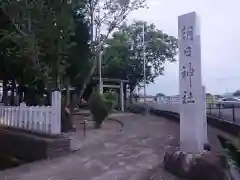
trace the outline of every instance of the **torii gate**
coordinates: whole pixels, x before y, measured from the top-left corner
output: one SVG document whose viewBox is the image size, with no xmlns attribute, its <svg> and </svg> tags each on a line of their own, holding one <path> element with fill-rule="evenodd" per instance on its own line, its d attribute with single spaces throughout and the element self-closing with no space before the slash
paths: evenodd
<svg viewBox="0 0 240 180">
<path fill-rule="evenodd" d="M 102 78 L 102 89 L 107 88 L 121 89 L 120 90 L 120 104 L 121 110 L 123 113 L 125 109 L 124 106 L 124 86 L 126 83 L 127 85 L 129 81 L 128 80 L 116 79 L 106 78 Z M 93 76 L 93 80 L 98 81 L 99 79 L 100 78 L 94 77 Z M 98 84 L 97 89 L 100 89 L 101 88 L 100 84 Z M 118 85 L 108 84 L 109 83 L 118 83 Z M 106 81 L 106 85 L 105 83 Z"/>
</svg>

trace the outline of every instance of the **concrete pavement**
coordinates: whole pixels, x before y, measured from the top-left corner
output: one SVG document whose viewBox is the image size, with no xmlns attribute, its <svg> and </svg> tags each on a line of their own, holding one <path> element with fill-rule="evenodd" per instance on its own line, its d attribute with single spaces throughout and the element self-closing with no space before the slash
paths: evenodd
<svg viewBox="0 0 240 180">
<path fill-rule="evenodd" d="M 12 169 L 7 170 L 0 172 L 0 179 L 7 180 L 146 180 L 152 176 L 150 180 L 180 180 L 167 172 L 162 168 L 162 164 L 164 153 L 169 146 L 178 146 L 179 126 L 178 124 L 161 117 L 151 116 L 146 117 L 140 115 L 128 114 L 115 117 L 125 125 L 121 132 L 115 126 L 111 129 L 111 125 L 105 125 L 102 130 L 89 130 L 85 139 L 79 137 L 81 145 L 81 148 L 74 153 L 65 157 L 28 164 Z"/>
</svg>

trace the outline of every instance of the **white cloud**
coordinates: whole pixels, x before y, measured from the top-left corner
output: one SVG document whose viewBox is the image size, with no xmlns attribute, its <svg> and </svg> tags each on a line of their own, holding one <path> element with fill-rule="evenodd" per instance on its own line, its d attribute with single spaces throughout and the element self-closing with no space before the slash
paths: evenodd
<svg viewBox="0 0 240 180">
<path fill-rule="evenodd" d="M 239 9 L 240 5 L 240 0 L 229 0 L 227 1 L 221 0 L 148 0 L 149 9 L 143 9 L 132 13 L 128 19 L 131 21 L 135 19 L 148 21 L 150 23 L 154 23 L 158 29 L 160 29 L 169 34 L 177 36 L 177 19 L 179 15 L 189 12 L 194 11 L 200 16 L 201 24 L 202 52 L 202 68 L 203 84 L 205 85 L 208 92 L 217 93 L 224 93 L 227 91 L 234 91 L 240 87 L 240 68 L 238 64 L 240 60 L 240 46 L 239 48 L 240 37 L 238 34 L 240 31 L 240 24 L 238 24 L 238 17 L 240 17 L 240 13 Z M 167 64 L 166 67 L 165 75 L 157 78 L 155 84 L 149 85 L 147 89 L 149 94 L 155 94 L 159 92 L 162 92 L 166 94 L 178 94 L 178 63 L 173 64 Z"/>
</svg>

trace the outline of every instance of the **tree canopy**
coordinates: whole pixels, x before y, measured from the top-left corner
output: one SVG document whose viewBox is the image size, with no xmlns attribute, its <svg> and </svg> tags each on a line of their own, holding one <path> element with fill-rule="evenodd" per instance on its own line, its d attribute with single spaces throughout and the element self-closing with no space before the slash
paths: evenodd
<svg viewBox="0 0 240 180">
<path fill-rule="evenodd" d="M 120 27 L 130 12 L 145 7 L 146 0 L 105 0 L 103 3 L 98 0 L 51 0 L 34 1 L 22 0 L 4 0 L 0 2 L 0 57 L 0 80 L 3 80 L 5 95 L 9 88 L 16 89 L 17 84 L 19 93 L 34 98 L 34 94 L 41 96 L 47 90 L 57 89 L 69 86 L 74 86 L 77 91 L 84 90 L 92 75 L 95 69 L 98 55 L 107 39 L 109 34 L 115 29 Z M 29 102 L 31 105 L 36 103 Z"/>
<path fill-rule="evenodd" d="M 157 92 L 156 97 L 164 97 L 166 96 L 162 93 L 158 93 Z"/>
<path fill-rule="evenodd" d="M 233 94 L 235 96 L 240 96 L 240 90 L 236 90 Z"/>
<path fill-rule="evenodd" d="M 37 104 L 38 95 L 41 98 L 45 92 L 57 89 L 62 89 L 71 86 L 75 87 L 75 91 L 81 97 L 83 91 L 94 73 L 97 74 L 96 67 L 100 52 L 105 51 L 103 57 L 103 76 L 112 78 L 125 79 L 129 81 L 131 93 L 136 86 L 142 86 L 144 73 L 143 70 L 143 48 L 145 49 L 146 63 L 146 77 L 147 83 L 153 83 L 155 78 L 164 73 L 164 64 L 167 62 L 172 62 L 176 61 L 175 56 L 177 52 L 177 39 L 157 29 L 154 25 L 141 21 L 136 21 L 130 25 L 123 22 L 129 13 L 140 8 L 144 8 L 146 0 L 105 0 L 103 3 L 98 0 L 45 0 L 39 1 L 17 0 L 5 0 L 0 2 L 0 80 L 3 80 L 5 94 L 10 88 L 14 93 L 15 89 L 21 94 L 25 94 L 27 104 Z M 143 24 L 145 29 L 144 38 L 144 47 L 142 41 L 142 30 Z M 109 44 L 109 48 L 104 50 L 104 44 Z M 109 38 L 113 31 L 113 35 Z"/>
<path fill-rule="evenodd" d="M 88 60 L 90 55 L 89 37 L 89 28 L 85 16 L 80 10 L 85 8 L 84 0 L 64 1 L 46 1 L 48 0 L 38 1 L 14 0 L 12 1 L 3 1 L 0 8 L 1 12 L 4 16 L 1 16 L 0 36 L 1 52 L 1 67 L 3 67 L 0 78 L 7 84 L 10 80 L 15 83 L 16 82 L 22 89 L 34 91 L 37 95 L 36 90 L 42 93 L 47 89 L 58 88 L 63 87 L 67 84 L 79 85 L 82 77 L 90 65 Z M 84 64 L 85 68 L 78 64 Z"/>
<path fill-rule="evenodd" d="M 89 23 L 90 31 L 90 40 L 92 57 L 91 62 L 91 69 L 88 74 L 84 79 L 84 82 L 80 93 L 80 97 L 85 89 L 87 84 L 90 82 L 91 78 L 95 71 L 96 66 L 99 59 L 99 55 L 103 48 L 109 36 L 114 30 L 119 28 L 123 23 L 126 19 L 130 12 L 146 7 L 146 0 L 106 0 L 102 1 L 96 0 L 86 0 L 86 7 L 84 11 L 87 15 L 86 17 Z"/>
<path fill-rule="evenodd" d="M 141 86 L 143 81 L 144 76 L 143 65 L 143 48 L 145 48 L 146 64 L 146 79 L 147 83 L 153 83 L 155 78 L 160 75 L 163 75 L 164 71 L 164 64 L 167 62 L 175 62 L 176 55 L 178 46 L 177 45 L 177 39 L 174 37 L 167 34 L 160 30 L 156 29 L 155 24 L 147 24 L 147 22 L 140 21 L 136 21 L 130 25 L 124 24 L 118 31 L 114 33 L 112 37 L 107 40 L 108 47 L 104 55 L 103 68 L 103 72 L 104 76 L 108 77 L 112 77 L 116 78 L 129 80 L 130 88 L 132 92 L 136 86 L 139 85 Z M 144 38 L 144 47 L 143 45 L 142 32 L 143 24 L 145 29 Z"/>
</svg>

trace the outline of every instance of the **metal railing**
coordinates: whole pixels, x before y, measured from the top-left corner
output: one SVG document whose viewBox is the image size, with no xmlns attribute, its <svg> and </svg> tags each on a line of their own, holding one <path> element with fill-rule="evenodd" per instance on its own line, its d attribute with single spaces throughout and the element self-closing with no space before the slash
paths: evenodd
<svg viewBox="0 0 240 180">
<path fill-rule="evenodd" d="M 210 103 L 206 102 L 207 114 L 207 115 L 218 118 L 223 119 L 227 121 L 230 121 L 234 123 L 240 124 L 240 104 L 222 104 Z M 157 102 L 161 108 L 161 109 L 166 110 L 171 110 L 175 112 L 178 112 L 179 110 L 179 101 L 177 100 L 173 101 L 161 101 Z"/>
<path fill-rule="evenodd" d="M 207 104 L 207 114 L 211 116 L 215 117 L 229 121 L 239 124 L 240 124 L 240 107 L 239 105 L 235 105 L 233 104 L 226 107 L 222 106 L 223 105 Z"/>
</svg>

